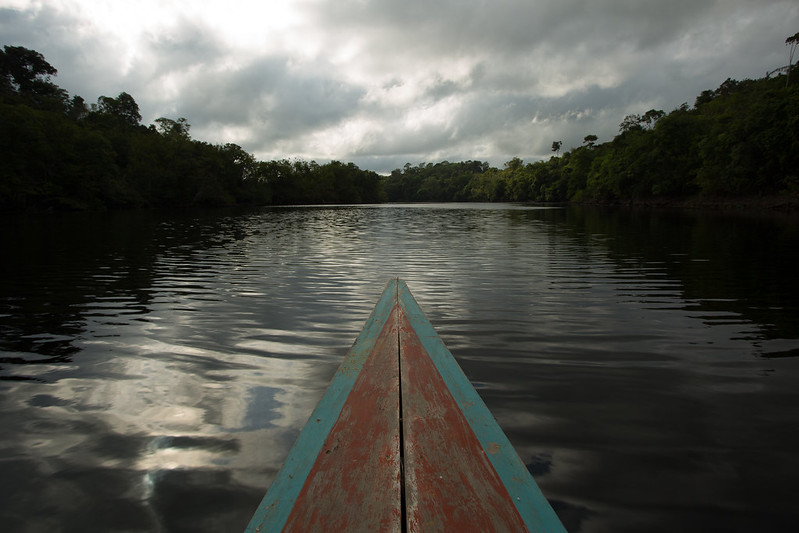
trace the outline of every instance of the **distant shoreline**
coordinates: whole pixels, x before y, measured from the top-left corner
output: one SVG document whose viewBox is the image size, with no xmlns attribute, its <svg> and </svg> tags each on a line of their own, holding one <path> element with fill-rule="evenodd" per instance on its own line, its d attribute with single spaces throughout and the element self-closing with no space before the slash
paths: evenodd
<svg viewBox="0 0 799 533">
<path fill-rule="evenodd" d="M 799 196 L 775 195 L 765 195 L 763 196 L 729 197 L 635 198 L 617 199 L 605 201 L 523 202 L 509 202 L 534 206 L 551 207 L 565 207 L 569 206 L 607 208 L 620 208 L 709 211 L 724 213 L 770 213 L 799 214 Z M 7 215 L 23 213 L 30 214 L 40 214 L 74 212 L 110 212 L 144 210 L 158 211 L 176 208 L 160 206 L 104 206 L 100 209 L 87 207 L 82 208 L 62 205 L 57 208 L 34 208 L 11 210 L 0 209 L 0 214 Z M 219 208 L 258 207 L 282 207 L 307 204 L 240 204 L 229 206 L 182 206 L 177 209 L 197 210 Z M 423 203 L 482 203 L 480 202 L 418 202 Z M 317 205 L 359 205 L 330 203 Z M 484 203 L 509 203 L 506 201 L 499 202 L 481 202 Z M 377 202 L 387 204 L 404 202 Z"/>
<path fill-rule="evenodd" d="M 596 201 L 588 201 L 572 202 L 568 205 L 607 207 L 625 207 L 695 209 L 725 211 L 762 211 L 799 212 L 799 196 L 771 195 L 764 196 L 724 197 L 647 198 L 629 199 L 620 199 L 606 202 Z"/>
</svg>

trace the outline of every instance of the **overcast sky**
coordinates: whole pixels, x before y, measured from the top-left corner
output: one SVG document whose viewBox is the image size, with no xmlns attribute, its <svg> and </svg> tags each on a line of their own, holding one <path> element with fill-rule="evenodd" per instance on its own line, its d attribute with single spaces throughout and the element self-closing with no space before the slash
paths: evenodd
<svg viewBox="0 0 799 533">
<path fill-rule="evenodd" d="M 655 108 L 669 112 L 684 102 L 691 104 L 702 90 L 715 88 L 727 78 L 758 78 L 789 61 L 785 39 L 799 31 L 799 1 L 787 0 L 0 0 L 0 44 L 24 46 L 39 51 L 60 72 L 54 81 L 70 93 L 95 103 L 98 97 L 128 92 L 138 102 L 145 125 L 162 116 L 189 120 L 192 138 L 213 143 L 237 143 L 261 160 L 297 157 L 322 163 L 336 159 L 383 173 L 410 163 L 478 159 L 499 167 L 515 155 L 529 162 L 550 157 L 552 141 L 562 140 L 564 149 L 580 145 L 587 134 L 596 134 L 601 143 L 612 139 L 625 115 Z"/>
</svg>

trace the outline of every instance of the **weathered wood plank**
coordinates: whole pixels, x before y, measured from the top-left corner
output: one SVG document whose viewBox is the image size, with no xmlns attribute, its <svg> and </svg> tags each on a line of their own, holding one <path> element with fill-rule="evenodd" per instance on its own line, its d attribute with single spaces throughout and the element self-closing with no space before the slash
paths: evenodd
<svg viewBox="0 0 799 533">
<path fill-rule="evenodd" d="M 401 531 L 401 494 L 398 361 L 397 314 L 396 309 L 391 314 L 370 356 L 365 363 L 307 479 L 283 530 L 287 532 L 330 531 Z"/>
<path fill-rule="evenodd" d="M 406 317 L 403 313 L 400 320 L 401 376 L 407 526 L 408 532 L 451 531 L 527 531 L 522 519 L 476 437 Z"/>
<path fill-rule="evenodd" d="M 447 531 L 452 530 L 560 532 L 566 531 L 489 411 L 419 307 L 403 281 L 391 280 L 361 333 L 302 432 L 251 521 L 247 531 Z"/>
<path fill-rule="evenodd" d="M 274 532 L 282 530 L 293 508 L 306 479 L 339 415 L 352 388 L 395 306 L 396 300 L 396 280 L 390 280 L 376 306 L 355 343 L 348 353 L 335 375 L 330 385 L 298 437 L 283 466 L 273 481 L 247 527 L 246 532 Z"/>
<path fill-rule="evenodd" d="M 532 532 L 566 532 L 564 527 L 494 418 L 432 326 L 423 313 L 404 282 L 398 280 L 398 302 L 438 374 L 474 433 L 481 447 L 500 479 L 528 530 Z M 406 402 L 407 391 L 402 388 L 402 404 Z M 405 363 L 401 362 L 401 373 L 405 372 Z M 410 498 L 406 488 L 406 500 Z M 408 346 L 402 346 L 403 352 Z"/>
</svg>

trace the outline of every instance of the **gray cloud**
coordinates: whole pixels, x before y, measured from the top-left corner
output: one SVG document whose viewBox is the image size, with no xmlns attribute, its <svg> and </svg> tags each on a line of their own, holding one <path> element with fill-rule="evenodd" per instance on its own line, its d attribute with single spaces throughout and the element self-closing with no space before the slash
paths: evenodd
<svg viewBox="0 0 799 533">
<path fill-rule="evenodd" d="M 758 77 L 788 61 L 783 39 L 799 30 L 799 5 L 789 0 L 598 0 L 591 2 L 572 0 L 405 0 L 304 0 L 290 28 L 272 27 L 244 45 L 199 10 L 179 13 L 155 26 L 144 24 L 134 46 L 90 20 L 90 9 L 61 9 L 48 5 L 0 10 L 0 28 L 7 44 L 20 44 L 40 51 L 59 71 L 58 84 L 91 100 L 125 90 L 135 97 L 147 122 L 161 116 L 188 118 L 194 137 L 211 142 L 236 142 L 260 157 L 337 158 L 385 173 L 408 162 L 482 158 L 498 166 L 515 155 L 529 160 L 549 157 L 552 140 L 564 140 L 564 147 L 577 146 L 588 133 L 609 141 L 626 114 L 657 108 L 668 111 L 695 98 L 702 90 L 715 88 L 726 78 Z M 238 13 L 240 17 L 266 16 L 254 11 Z"/>
<path fill-rule="evenodd" d="M 231 67 L 222 63 L 204 65 L 185 74 L 181 79 L 180 87 L 171 97 L 159 98 L 155 95 L 150 96 L 152 106 L 159 106 L 162 114 L 184 116 L 199 129 L 242 128 L 248 132 L 237 142 L 269 142 L 306 134 L 339 121 L 355 109 L 364 90 L 333 79 L 313 74 L 313 70 L 295 72 L 289 67 L 287 58 L 275 57 L 260 57 L 245 65 Z"/>
<path fill-rule="evenodd" d="M 3 35 L 1 45 L 24 46 L 40 52 L 59 72 L 56 83 L 71 93 L 80 95 L 87 99 L 94 99 L 101 94 L 109 94 L 119 85 L 118 80 L 119 58 L 125 54 L 119 42 L 105 36 L 79 18 L 50 6 L 45 6 L 23 10 L 0 8 L 0 34 Z"/>
</svg>

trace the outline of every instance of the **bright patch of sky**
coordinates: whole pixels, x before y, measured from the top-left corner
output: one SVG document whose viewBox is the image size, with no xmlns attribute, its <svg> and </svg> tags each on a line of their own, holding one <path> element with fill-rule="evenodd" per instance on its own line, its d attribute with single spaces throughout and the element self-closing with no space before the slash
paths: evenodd
<svg viewBox="0 0 799 533">
<path fill-rule="evenodd" d="M 24 46 L 39 51 L 60 71 L 55 83 L 90 102 L 126 91 L 138 102 L 146 125 L 161 116 L 188 119 L 193 138 L 215 143 L 235 142 L 261 159 L 301 157 L 325 162 L 333 158 L 384 173 L 409 163 L 482 159 L 498 167 L 515 155 L 529 161 L 549 157 L 552 140 L 562 140 L 564 150 L 581 144 L 585 135 L 596 134 L 601 142 L 612 139 L 625 115 L 655 108 L 670 111 L 684 102 L 691 104 L 702 90 L 715 88 L 727 78 L 756 78 L 788 62 L 784 39 L 799 31 L 799 5 L 793 0 L 541 0 L 143 0 L 0 0 L 0 44 Z"/>
</svg>

